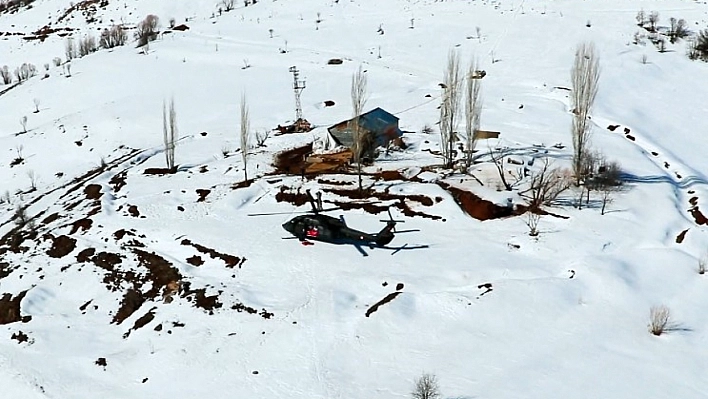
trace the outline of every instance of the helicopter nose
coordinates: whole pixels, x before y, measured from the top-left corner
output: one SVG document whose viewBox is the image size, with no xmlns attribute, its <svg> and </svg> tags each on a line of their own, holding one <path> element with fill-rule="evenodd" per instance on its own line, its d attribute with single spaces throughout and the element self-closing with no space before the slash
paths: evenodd
<svg viewBox="0 0 708 399">
<path fill-rule="evenodd" d="M 287 223 L 282 224 L 283 229 L 291 233 L 295 232 L 294 231 L 294 223 L 291 221 L 285 222 Z"/>
</svg>

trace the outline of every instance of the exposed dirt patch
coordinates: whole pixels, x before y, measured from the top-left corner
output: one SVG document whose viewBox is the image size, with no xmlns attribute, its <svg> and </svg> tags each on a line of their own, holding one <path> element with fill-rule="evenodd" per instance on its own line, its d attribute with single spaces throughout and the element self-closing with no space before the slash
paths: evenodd
<svg viewBox="0 0 708 399">
<path fill-rule="evenodd" d="M 159 176 L 173 174 L 177 172 L 177 167 L 172 167 L 174 168 L 149 168 L 145 169 L 143 173 L 146 175 L 155 175 Z"/>
<path fill-rule="evenodd" d="M 237 304 L 232 305 L 231 309 L 235 310 L 239 312 L 246 312 L 250 314 L 258 314 L 265 319 L 270 319 L 274 314 L 267 311 L 265 310 L 267 309 L 262 309 L 260 312 L 256 309 L 252 307 L 247 306 L 241 303 L 237 303 Z"/>
<path fill-rule="evenodd" d="M 155 317 L 154 312 L 158 307 L 153 307 L 145 314 L 136 320 L 132 328 L 126 332 L 123 336 L 124 339 L 130 335 L 131 331 L 135 331 L 143 327 L 152 321 Z"/>
<path fill-rule="evenodd" d="M 198 267 L 205 263 L 204 262 L 199 256 L 195 255 L 186 259 L 186 262 L 192 265 Z"/>
<path fill-rule="evenodd" d="M 274 165 L 276 169 L 276 173 L 289 174 L 305 174 L 306 166 L 306 158 L 312 151 L 312 143 L 304 146 L 284 151 L 277 154 Z"/>
<path fill-rule="evenodd" d="M 479 297 L 483 296 L 493 291 L 492 284 L 490 283 L 486 283 L 478 285 L 478 289 L 484 289 L 484 291 L 483 292 L 479 294 Z"/>
<path fill-rule="evenodd" d="M 246 259 L 237 257 L 232 255 L 221 253 L 213 249 L 204 246 L 200 244 L 191 242 L 189 239 L 184 239 L 181 241 L 181 245 L 189 246 L 193 247 L 202 253 L 207 254 L 212 258 L 217 259 L 221 259 L 226 265 L 226 267 L 231 268 L 236 267 L 241 268 Z"/>
<path fill-rule="evenodd" d="M 100 185 L 96 184 L 91 184 L 87 186 L 86 186 L 84 190 L 87 199 L 92 200 L 96 200 L 100 199 L 103 193 L 101 192 L 102 188 Z"/>
<path fill-rule="evenodd" d="M 118 241 L 122 239 L 127 235 L 128 236 L 135 236 L 135 233 L 132 232 L 124 229 L 120 229 L 115 232 L 114 233 L 113 235 L 116 241 Z"/>
<path fill-rule="evenodd" d="M 624 136 L 627 136 L 625 137 L 631 141 L 635 141 L 635 137 L 631 135 L 627 134 Z"/>
<path fill-rule="evenodd" d="M 42 224 L 46 225 L 51 223 L 54 221 L 55 221 L 61 217 L 59 214 L 60 213 L 53 213 L 41 221 Z"/>
<path fill-rule="evenodd" d="M 139 217 L 140 215 L 140 213 L 137 206 L 135 205 L 130 205 L 128 208 L 128 212 L 131 216 L 135 217 Z"/>
<path fill-rule="evenodd" d="M 120 325 L 126 318 L 130 317 L 133 313 L 139 309 L 141 305 L 145 302 L 145 298 L 139 290 L 133 289 L 129 289 L 125 294 L 121 302 L 120 308 L 118 310 L 111 323 Z"/>
<path fill-rule="evenodd" d="M 335 102 L 331 100 L 328 100 L 324 101 L 324 106 L 327 107 L 331 107 L 335 105 Z"/>
<path fill-rule="evenodd" d="M 689 230 L 690 229 L 687 229 L 678 234 L 675 241 L 680 244 L 681 243 L 684 241 L 686 235 Z"/>
<path fill-rule="evenodd" d="M 220 295 L 215 295 L 207 296 L 205 288 L 196 289 L 192 290 L 190 282 L 185 282 L 183 285 L 183 290 L 182 297 L 189 299 L 194 303 L 196 307 L 202 308 L 210 314 L 213 314 L 214 310 L 222 307 L 224 305 L 218 300 Z"/>
<path fill-rule="evenodd" d="M 197 189 L 196 192 L 199 196 L 197 202 L 203 202 L 207 199 L 205 198 L 210 194 L 211 190 L 205 189 Z"/>
<path fill-rule="evenodd" d="M 87 248 L 79 252 L 76 257 L 77 261 L 77 262 L 84 263 L 90 261 L 90 258 L 94 255 L 96 250 L 93 248 Z"/>
<path fill-rule="evenodd" d="M 231 188 L 233 189 L 237 189 L 249 187 L 254 181 L 254 179 L 249 179 L 251 180 L 247 180 L 241 181 L 232 185 Z"/>
<path fill-rule="evenodd" d="M 495 219 L 522 214 L 521 210 L 514 210 L 514 208 L 497 205 L 489 201 L 482 199 L 476 195 L 468 191 L 457 188 L 444 183 L 437 183 L 442 187 L 448 191 L 465 213 L 476 219 L 483 221 L 486 220 Z"/>
<path fill-rule="evenodd" d="M 88 218 L 83 218 L 72 223 L 72 228 L 69 234 L 73 234 L 80 230 L 84 232 L 88 230 L 92 227 L 92 220 Z"/>
<path fill-rule="evenodd" d="M 690 211 L 695 221 L 698 225 L 708 225 L 708 217 L 707 219 L 705 215 L 703 215 L 698 206 L 694 207 Z"/>
<path fill-rule="evenodd" d="M 173 31 L 185 31 L 190 29 L 187 25 L 183 24 L 181 24 L 172 28 Z"/>
<path fill-rule="evenodd" d="M 607 130 L 615 132 L 614 131 L 621 125 L 609 125 L 607 128 Z"/>
<path fill-rule="evenodd" d="M 10 293 L 5 293 L 0 299 L 0 325 L 13 323 L 18 321 L 27 322 L 31 320 L 31 316 L 21 317 L 20 303 L 28 291 L 24 291 L 13 297 Z"/>
<path fill-rule="evenodd" d="M 23 332 L 21 331 L 12 334 L 11 339 L 17 340 L 19 344 L 30 341 L 29 340 L 29 336 Z"/>
<path fill-rule="evenodd" d="M 89 305 L 92 303 L 93 299 L 91 299 L 79 307 L 79 309 L 80 311 L 85 312 Z"/>
<path fill-rule="evenodd" d="M 118 193 L 127 183 L 126 182 L 127 174 L 127 170 L 122 172 L 121 172 L 114 175 L 109 182 L 113 189 L 114 193 Z"/>
<path fill-rule="evenodd" d="M 654 156 L 658 156 L 660 154 L 657 152 L 653 151 L 650 153 Z"/>
<path fill-rule="evenodd" d="M 45 253 L 51 257 L 56 258 L 60 258 L 66 256 L 74 250 L 76 246 L 76 239 L 63 235 L 57 237 L 47 234 L 43 238 L 52 240 L 52 245 L 50 249 Z"/>
<path fill-rule="evenodd" d="M 381 300 L 372 306 L 366 311 L 365 316 L 368 317 L 373 313 L 377 311 L 379 307 L 387 303 L 388 303 L 398 296 L 398 295 L 402 293 L 401 291 L 397 291 L 390 294 L 389 294 Z"/>
<path fill-rule="evenodd" d="M 296 206 L 301 206 L 308 203 L 309 199 L 307 195 L 299 191 L 295 192 L 289 192 L 285 186 L 281 186 L 279 191 L 276 195 L 275 198 L 277 202 L 287 202 L 292 204 Z"/>
<path fill-rule="evenodd" d="M 158 296 L 162 290 L 166 288 L 170 282 L 181 281 L 183 277 L 176 268 L 173 267 L 171 263 L 155 253 L 151 253 L 138 249 L 132 251 L 137 255 L 140 265 L 147 268 L 149 272 L 146 277 L 147 280 L 152 282 L 152 287 L 144 294 L 149 298 L 154 298 Z"/>
<path fill-rule="evenodd" d="M 342 59 L 333 58 L 333 59 L 328 60 L 327 64 L 330 65 L 340 65 L 344 62 L 343 61 Z"/>
<path fill-rule="evenodd" d="M 102 357 L 99 357 L 95 362 L 96 365 L 100 366 L 105 368 L 107 366 L 107 362 L 106 358 Z"/>
<path fill-rule="evenodd" d="M 698 197 L 693 197 L 689 199 L 689 203 L 694 206 L 696 206 L 698 201 Z"/>
</svg>

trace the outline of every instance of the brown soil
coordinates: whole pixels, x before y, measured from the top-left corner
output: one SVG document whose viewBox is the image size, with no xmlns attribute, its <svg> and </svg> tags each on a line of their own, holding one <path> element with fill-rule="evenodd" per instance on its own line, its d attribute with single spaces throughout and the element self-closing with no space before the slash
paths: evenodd
<svg viewBox="0 0 708 399">
<path fill-rule="evenodd" d="M 130 205 L 128 208 L 128 212 L 131 216 L 135 217 L 139 217 L 140 215 L 140 213 L 137 206 L 135 205 Z"/>
<path fill-rule="evenodd" d="M 252 307 L 247 306 L 241 303 L 237 303 L 233 305 L 232 305 L 231 309 L 240 312 L 246 312 L 250 314 L 258 314 L 265 319 L 270 319 L 274 314 L 269 312 L 264 309 L 262 309 L 259 314 L 258 310 Z"/>
<path fill-rule="evenodd" d="M 154 298 L 158 296 L 164 287 L 166 287 L 170 282 L 177 281 L 181 281 L 183 277 L 176 268 L 173 267 L 172 264 L 160 256 L 154 253 L 150 253 L 136 248 L 133 252 L 137 255 L 140 265 L 147 268 L 150 272 L 146 275 L 146 279 L 152 282 L 151 289 L 144 294 L 149 298 Z"/>
<path fill-rule="evenodd" d="M 615 131 L 619 126 L 620 125 L 610 125 L 606 128 L 611 131 Z"/>
<path fill-rule="evenodd" d="M 80 230 L 83 231 L 81 232 L 86 231 L 90 229 L 92 225 L 92 220 L 88 218 L 84 218 L 74 222 L 72 225 L 72 228 L 69 234 L 73 234 Z"/>
<path fill-rule="evenodd" d="M 490 283 L 486 283 L 478 285 L 478 289 L 484 289 L 486 290 L 479 295 L 480 297 L 484 295 L 489 293 L 489 292 L 493 291 L 492 284 Z"/>
<path fill-rule="evenodd" d="M 46 253 L 51 257 L 56 258 L 60 258 L 66 256 L 74 250 L 76 246 L 76 239 L 63 235 L 56 238 L 48 234 L 44 237 L 52 240 L 53 242 L 51 247 Z"/>
<path fill-rule="evenodd" d="M 177 172 L 177 167 L 173 167 L 175 168 L 149 168 L 145 169 L 143 173 L 146 175 L 157 175 L 159 176 L 173 174 Z"/>
<path fill-rule="evenodd" d="M 217 258 L 222 260 L 226 265 L 226 267 L 231 268 L 236 267 L 241 268 L 243 264 L 246 260 L 245 258 L 241 258 L 231 255 L 218 252 L 215 250 L 204 246 L 200 244 L 191 242 L 189 239 L 184 239 L 181 241 L 181 245 L 189 246 L 193 247 L 202 253 L 207 254 L 212 258 Z"/>
<path fill-rule="evenodd" d="M 113 190 L 115 194 L 116 193 L 120 191 L 126 184 L 127 171 L 123 171 L 114 175 L 109 182 L 109 184 L 113 186 Z"/>
<path fill-rule="evenodd" d="M 481 221 L 506 217 L 520 214 L 520 210 L 516 211 L 512 208 L 497 205 L 489 201 L 482 199 L 470 192 L 443 183 L 439 183 L 441 187 L 447 190 L 453 197 L 463 211 L 472 217 Z"/>
<path fill-rule="evenodd" d="M 185 31 L 190 29 L 187 25 L 183 24 L 181 24 L 172 28 L 173 31 Z"/>
<path fill-rule="evenodd" d="M 335 102 L 331 100 L 328 100 L 324 101 L 325 108 L 326 107 L 331 107 L 335 105 Z"/>
<path fill-rule="evenodd" d="M 678 234 L 675 241 L 680 244 L 681 243 L 684 241 L 686 235 L 689 230 L 690 229 L 687 229 Z"/>
<path fill-rule="evenodd" d="M 281 186 L 279 191 L 276 195 L 275 198 L 277 202 L 287 202 L 292 204 L 296 206 L 301 206 L 308 203 L 309 199 L 307 195 L 298 191 L 294 193 L 288 192 L 286 186 Z"/>
<path fill-rule="evenodd" d="M 106 358 L 103 357 L 99 357 L 95 362 L 95 364 L 102 367 L 106 367 L 107 365 L 107 363 Z"/>
<path fill-rule="evenodd" d="M 708 225 L 708 217 L 707 219 L 705 215 L 703 215 L 698 206 L 694 207 L 690 211 L 695 221 L 698 225 Z"/>
<path fill-rule="evenodd" d="M 197 189 L 196 192 L 199 196 L 197 202 L 203 202 L 207 199 L 205 198 L 210 194 L 211 190 L 205 189 Z"/>
<path fill-rule="evenodd" d="M 0 325 L 13 323 L 19 321 L 26 322 L 30 320 L 30 316 L 23 318 L 21 315 L 20 303 L 28 291 L 23 291 L 13 298 L 11 294 L 5 293 L 0 299 Z"/>
<path fill-rule="evenodd" d="M 249 179 L 251 180 L 247 180 L 241 181 L 232 185 L 231 188 L 235 190 L 236 189 L 245 188 L 250 186 L 254 181 L 254 179 Z"/>
<path fill-rule="evenodd" d="M 276 173 L 285 174 L 304 174 L 306 167 L 306 162 L 305 162 L 307 155 L 312 152 L 312 144 L 307 144 L 307 145 L 282 152 L 276 155 L 276 159 L 274 165 L 276 169 Z"/>
<path fill-rule="evenodd" d="M 186 259 L 186 262 L 194 266 L 198 267 L 204 264 L 204 261 L 199 256 L 195 255 Z"/>
<path fill-rule="evenodd" d="M 381 300 L 372 306 L 366 311 L 365 316 L 368 317 L 373 313 L 377 311 L 379 307 L 391 301 L 400 294 L 403 292 L 399 291 L 398 291 L 393 293 L 389 294 Z"/>
<path fill-rule="evenodd" d="M 132 328 L 126 332 L 123 336 L 124 339 L 128 337 L 131 331 L 135 331 L 143 327 L 152 321 L 155 317 L 154 312 L 157 308 L 153 307 L 145 314 L 136 320 Z"/>
<path fill-rule="evenodd" d="M 139 309 L 141 305 L 145 302 L 145 298 L 140 291 L 133 289 L 129 289 L 125 294 L 122 301 L 121 300 L 121 305 L 113 319 L 112 323 L 120 325 L 126 318 L 130 317 L 133 313 Z"/>
<path fill-rule="evenodd" d="M 90 261 L 90 259 L 95 253 L 95 249 L 93 248 L 87 248 L 79 252 L 76 257 L 77 261 L 77 262 L 84 263 Z"/>
<path fill-rule="evenodd" d="M 41 221 L 42 224 L 46 225 L 60 218 L 60 217 L 59 213 L 53 213 Z"/>
<path fill-rule="evenodd" d="M 631 135 L 627 134 L 626 133 L 626 138 L 632 141 L 635 141 L 635 137 Z"/>
<path fill-rule="evenodd" d="M 327 64 L 330 65 L 340 65 L 344 62 L 343 61 L 342 59 L 335 59 L 337 58 L 328 60 Z"/>
<path fill-rule="evenodd" d="M 689 199 L 689 203 L 694 206 L 696 206 L 698 201 L 698 197 L 691 197 L 693 198 Z"/>
<path fill-rule="evenodd" d="M 124 236 L 128 235 L 129 236 L 135 236 L 135 233 L 128 231 L 124 229 L 120 229 L 115 232 L 114 233 L 113 235 L 116 241 L 121 240 Z"/>
<path fill-rule="evenodd" d="M 26 342 L 28 342 L 29 338 L 27 334 L 26 334 L 21 331 L 17 332 L 19 333 L 13 333 L 11 337 L 11 339 L 17 340 L 19 344 Z"/>
<path fill-rule="evenodd" d="M 102 188 L 100 185 L 96 184 L 91 184 L 87 186 L 86 186 L 84 190 L 87 199 L 92 200 L 99 200 L 102 195 L 102 191 L 101 193 Z"/>
<path fill-rule="evenodd" d="M 188 282 L 183 283 L 183 290 L 182 297 L 189 299 L 198 307 L 203 309 L 212 314 L 214 310 L 222 307 L 223 305 L 219 300 L 219 295 L 206 296 L 206 288 L 195 289 L 193 290 L 189 287 L 192 285 Z"/>
</svg>

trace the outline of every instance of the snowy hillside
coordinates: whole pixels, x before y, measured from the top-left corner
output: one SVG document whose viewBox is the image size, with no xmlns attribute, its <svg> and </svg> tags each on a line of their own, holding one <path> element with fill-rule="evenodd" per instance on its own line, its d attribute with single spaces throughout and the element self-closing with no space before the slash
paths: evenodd
<svg viewBox="0 0 708 399">
<path fill-rule="evenodd" d="M 708 276 L 698 270 L 708 259 L 708 121 L 708 63 L 686 57 L 690 37 L 669 42 L 661 53 L 650 39 L 666 38 L 670 18 L 685 19 L 691 37 L 708 27 L 708 2 L 689 0 L 468 0 L 263 0 L 228 11 L 218 0 L 36 0 L 25 6 L 0 0 L 0 68 L 7 64 L 11 82 L 0 82 L 0 390 L 3 398 L 408 398 L 421 374 L 435 374 L 443 398 L 708 398 Z M 587 203 L 575 185 L 538 210 L 538 235 L 530 236 L 529 188 L 546 163 L 568 175 L 573 155 L 570 71 L 578 43 L 594 42 L 600 62 L 599 90 L 590 114 L 592 150 L 621 166 L 622 185 L 609 192 L 591 191 Z M 350 84 L 360 65 L 369 82 L 365 110 L 381 107 L 398 117 L 406 148 L 382 152 L 364 171 L 365 195 L 358 194 L 355 168 L 324 174 L 286 173 L 277 161 L 283 152 L 327 141 L 327 128 L 352 116 Z M 450 171 L 442 166 L 440 120 L 443 75 L 451 49 L 459 55 L 464 70 L 474 56 L 483 71 L 481 129 L 500 133 L 498 138 L 478 140 L 473 166 Z M 410 233 L 396 235 L 389 249 L 326 244 L 302 245 L 280 226 L 309 207 L 303 193 L 320 192 L 325 205 L 343 208 L 327 213 L 366 233 L 379 231 L 388 208 Z M 66 48 L 117 24 L 125 28 L 129 43 L 67 61 Z M 315 126 L 311 132 L 277 135 L 273 129 L 295 120 L 292 65 L 307 84 L 302 93 L 302 115 Z M 175 172 L 166 174 L 162 105 L 173 99 L 176 112 Z M 149 13 L 160 17 L 160 32 L 147 47 L 136 48 L 135 28 Z M 251 141 L 245 166 L 239 138 L 241 95 L 249 107 Z M 670 318 L 663 335 L 649 333 L 650 308 L 669 308 Z M 656 34 L 637 24 L 638 11 L 659 12 Z M 37 74 L 19 83 L 13 72 L 24 64 L 34 64 Z M 502 172 L 514 187 L 505 191 L 494 158 L 503 158 Z"/>
</svg>

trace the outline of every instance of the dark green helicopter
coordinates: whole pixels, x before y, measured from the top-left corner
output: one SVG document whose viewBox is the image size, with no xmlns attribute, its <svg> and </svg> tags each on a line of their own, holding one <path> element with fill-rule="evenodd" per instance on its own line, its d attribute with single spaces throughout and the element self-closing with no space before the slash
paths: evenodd
<svg viewBox="0 0 708 399">
<path fill-rule="evenodd" d="M 380 220 L 387 225 L 377 233 L 367 233 L 349 227 L 342 216 L 337 218 L 320 213 L 338 208 L 323 210 L 321 204 L 321 198 L 318 194 L 318 201 L 314 199 L 309 190 L 306 191 L 312 210 L 306 215 L 298 215 L 281 226 L 294 237 L 287 238 L 297 238 L 304 245 L 313 245 L 313 241 L 317 241 L 339 245 L 354 245 L 363 256 L 368 256 L 363 247 L 388 249 L 393 250 L 392 255 L 403 249 L 412 249 L 427 248 L 427 245 L 411 246 L 405 245 L 401 247 L 388 247 L 387 245 L 394 239 L 395 233 L 412 232 L 417 230 L 395 231 L 395 225 L 404 221 L 393 219 L 389 210 L 389 220 Z M 252 214 L 248 216 L 272 215 L 277 213 L 269 214 Z"/>
</svg>

